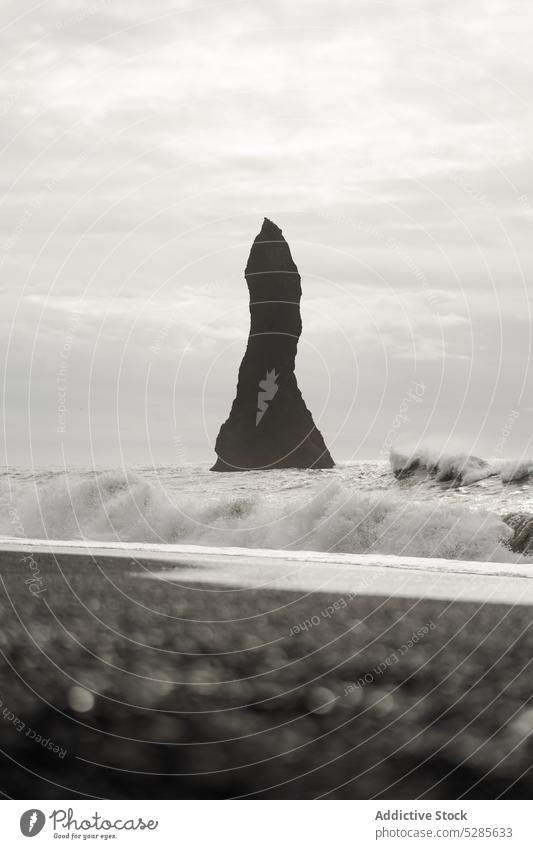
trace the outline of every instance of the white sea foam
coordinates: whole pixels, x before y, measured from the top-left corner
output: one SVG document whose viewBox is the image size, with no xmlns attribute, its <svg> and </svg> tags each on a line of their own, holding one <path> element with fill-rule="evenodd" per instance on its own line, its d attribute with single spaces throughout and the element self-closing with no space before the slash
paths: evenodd
<svg viewBox="0 0 533 849">
<path fill-rule="evenodd" d="M 94 472 L 81 474 L 57 475 L 37 481 L 31 479 L 3 482 L 0 488 L 0 535 L 38 538 L 195 544 L 199 545 L 383 554 L 508 562 L 521 560 L 503 544 L 514 533 L 494 512 L 465 505 L 410 497 L 410 492 L 370 491 L 347 486 L 333 476 L 314 477 L 311 484 L 270 495 L 258 494 L 257 481 L 246 485 L 241 497 L 228 492 L 212 496 L 182 493 L 176 487 L 173 492 L 139 474 L 115 472 Z"/>
</svg>

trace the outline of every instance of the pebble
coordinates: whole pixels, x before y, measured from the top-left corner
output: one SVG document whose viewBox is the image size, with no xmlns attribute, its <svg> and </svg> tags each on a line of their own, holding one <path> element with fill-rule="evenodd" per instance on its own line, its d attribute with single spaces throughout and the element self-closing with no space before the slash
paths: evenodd
<svg viewBox="0 0 533 849">
<path fill-rule="evenodd" d="M 89 711 L 94 707 L 95 701 L 94 696 L 87 689 L 77 686 L 73 686 L 68 692 L 68 703 L 71 709 L 79 713 L 84 713 Z"/>
<path fill-rule="evenodd" d="M 322 686 L 318 686 L 310 689 L 305 698 L 306 705 L 309 711 L 322 715 L 328 714 L 335 706 L 337 702 L 337 698 L 331 690 Z"/>
<path fill-rule="evenodd" d="M 528 707 L 521 710 L 509 725 L 510 730 L 521 737 L 526 737 L 533 732 L 533 707 Z"/>
</svg>

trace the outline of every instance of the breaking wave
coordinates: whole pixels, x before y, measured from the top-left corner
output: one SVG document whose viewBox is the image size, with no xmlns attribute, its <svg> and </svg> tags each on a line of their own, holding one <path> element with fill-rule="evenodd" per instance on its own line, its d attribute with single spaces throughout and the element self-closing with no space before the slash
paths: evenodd
<svg viewBox="0 0 533 849">
<path fill-rule="evenodd" d="M 0 535 L 32 538 L 106 540 L 125 542 L 148 542 L 362 553 L 375 553 L 456 559 L 512 562 L 520 558 L 507 547 L 514 531 L 499 516 L 488 510 L 471 508 L 465 505 L 409 498 L 405 492 L 375 492 L 351 488 L 333 478 L 320 480 L 320 485 L 271 496 L 257 493 L 257 483 L 241 496 L 226 494 L 209 497 L 172 492 L 138 474 L 117 472 L 92 472 L 51 476 L 43 480 L 4 480 L 0 488 Z M 463 482 L 485 469 L 473 457 L 466 462 L 440 462 L 430 468 L 433 475 L 459 477 Z"/>
<path fill-rule="evenodd" d="M 501 464 L 500 471 L 500 475 L 502 482 L 506 483 L 524 480 L 533 474 L 533 461 L 529 460 L 523 461 L 506 461 Z"/>
<path fill-rule="evenodd" d="M 466 486 L 491 477 L 499 477 L 503 483 L 508 483 L 523 480 L 533 474 L 533 460 L 507 461 L 488 461 L 473 455 L 457 453 L 442 453 L 427 449 L 420 449 L 411 453 L 403 453 L 392 451 L 390 457 L 391 468 L 395 477 L 400 479 L 420 474 L 434 478 L 437 482 L 451 482 Z"/>
</svg>

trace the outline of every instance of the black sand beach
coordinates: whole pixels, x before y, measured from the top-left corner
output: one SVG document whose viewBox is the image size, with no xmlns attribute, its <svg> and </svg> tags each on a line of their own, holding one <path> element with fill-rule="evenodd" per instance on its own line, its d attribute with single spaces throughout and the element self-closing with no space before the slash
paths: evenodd
<svg viewBox="0 0 533 849">
<path fill-rule="evenodd" d="M 32 564 L 18 553 L 0 555 L 0 615 L 1 681 L 0 700 L 1 791 L 15 798 L 315 798 L 529 798 L 532 792 L 533 708 L 526 707 L 531 691 L 531 608 L 431 601 L 231 589 L 137 579 L 131 573 L 165 568 L 169 565 L 101 557 L 36 555 Z"/>
</svg>

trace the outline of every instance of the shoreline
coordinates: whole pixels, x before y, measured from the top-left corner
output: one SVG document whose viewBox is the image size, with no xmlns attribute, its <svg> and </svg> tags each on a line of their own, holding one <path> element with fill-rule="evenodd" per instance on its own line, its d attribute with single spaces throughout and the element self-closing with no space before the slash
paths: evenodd
<svg viewBox="0 0 533 849">
<path fill-rule="evenodd" d="M 35 553 L 44 591 L 35 597 L 24 583 L 19 553 L 0 553 L 0 613 L 2 625 L 0 743 L 4 792 L 15 798 L 146 798 L 147 793 L 155 798 L 497 798 L 530 798 L 532 789 L 529 737 L 533 721 L 530 708 L 531 613 L 529 607 L 343 593 L 328 588 L 318 592 L 137 579 L 134 571 L 169 569 L 168 562 L 128 558 Z M 18 732 L 10 714 L 67 754 L 62 758 Z M 201 574 L 201 567 L 183 559 L 181 565 Z"/>
<path fill-rule="evenodd" d="M 39 594 L 39 567 L 32 567 L 32 558 L 39 553 L 73 557 L 74 562 L 81 557 L 111 557 L 129 563 L 128 570 L 135 578 L 161 580 L 166 582 L 210 584 L 216 586 L 314 592 L 335 592 L 388 597 L 441 599 L 487 603 L 533 604 L 533 565 L 507 563 L 420 558 L 373 554 L 352 554 L 324 552 L 212 547 L 205 546 L 49 540 L 0 539 L 0 554 L 19 553 L 27 560 L 33 572 L 34 593 Z M 135 563 L 139 561 L 163 564 L 164 570 L 155 568 L 135 569 Z"/>
</svg>

